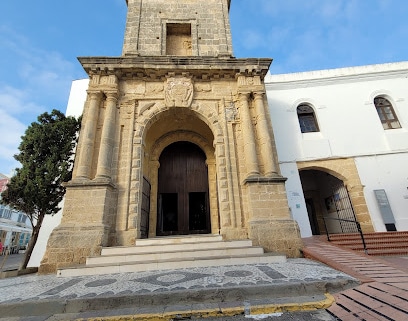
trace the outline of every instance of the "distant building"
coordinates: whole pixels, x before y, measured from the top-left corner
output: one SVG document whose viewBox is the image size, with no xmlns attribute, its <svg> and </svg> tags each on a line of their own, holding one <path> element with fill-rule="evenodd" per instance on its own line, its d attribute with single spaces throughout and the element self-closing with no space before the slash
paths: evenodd
<svg viewBox="0 0 408 321">
<path fill-rule="evenodd" d="M 0 240 L 3 245 L 3 250 L 0 254 L 4 254 L 8 249 L 12 255 L 12 253 L 16 253 L 20 250 L 25 249 L 31 237 L 32 231 L 32 227 L 30 221 L 28 217 L 25 213 L 14 210 L 7 206 L 0 204 Z M 0 193 L 7 189 L 7 185 L 9 181 L 8 177 L 0 173 Z M 1 200 L 1 194 L 0 197 Z"/>
</svg>

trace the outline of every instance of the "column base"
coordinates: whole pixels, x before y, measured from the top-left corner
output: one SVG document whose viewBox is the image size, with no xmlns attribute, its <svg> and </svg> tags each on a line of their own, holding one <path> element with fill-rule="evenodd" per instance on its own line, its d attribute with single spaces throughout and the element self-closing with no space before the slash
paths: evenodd
<svg viewBox="0 0 408 321">
<path fill-rule="evenodd" d="M 302 256 L 301 251 L 303 247 L 303 243 L 301 239 L 300 232 L 297 222 L 293 220 L 282 220 L 264 219 L 266 220 L 249 221 L 249 238 L 253 241 L 253 245 L 263 247 L 266 252 L 274 252 L 283 253 L 290 258 L 298 258 Z"/>
<path fill-rule="evenodd" d="M 123 231 L 117 231 L 116 234 L 116 245 L 119 246 L 134 246 L 138 237 L 138 231 L 135 229 L 129 229 L 131 230 Z"/>
<path fill-rule="evenodd" d="M 239 240 L 248 239 L 248 230 L 245 228 L 232 228 L 228 227 L 230 228 L 222 228 L 220 232 L 220 233 L 223 237 L 223 240 Z"/>
<path fill-rule="evenodd" d="M 43 274 L 56 273 L 57 269 L 60 268 L 77 264 L 85 264 L 87 256 L 98 256 L 101 254 L 102 246 L 106 245 L 109 231 L 109 227 L 101 225 L 66 226 L 61 225 L 51 233 L 47 246 L 47 249 L 39 268 L 38 273 Z"/>
</svg>

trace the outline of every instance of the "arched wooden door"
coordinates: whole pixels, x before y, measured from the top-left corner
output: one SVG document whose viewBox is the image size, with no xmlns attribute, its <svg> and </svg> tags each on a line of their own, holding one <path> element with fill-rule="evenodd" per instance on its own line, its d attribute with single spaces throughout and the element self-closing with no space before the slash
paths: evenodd
<svg viewBox="0 0 408 321">
<path fill-rule="evenodd" d="M 187 142 L 177 142 L 170 145 L 163 150 L 159 160 L 160 164 L 158 176 L 158 204 L 157 235 L 203 234 L 211 232 L 208 193 L 208 172 L 206 164 L 206 157 L 204 153 L 197 145 Z"/>
</svg>

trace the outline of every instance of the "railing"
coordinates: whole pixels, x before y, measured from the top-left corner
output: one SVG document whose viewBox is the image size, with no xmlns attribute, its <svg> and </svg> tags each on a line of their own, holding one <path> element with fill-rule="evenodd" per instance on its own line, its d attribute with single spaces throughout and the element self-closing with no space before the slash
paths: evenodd
<svg viewBox="0 0 408 321">
<path fill-rule="evenodd" d="M 326 223 L 326 219 L 334 220 L 339 221 L 339 222 L 341 226 L 341 222 L 351 223 L 355 224 L 357 230 L 360 235 L 362 242 L 363 247 L 365 254 L 368 254 L 368 252 L 366 244 L 363 233 L 361 227 L 360 223 L 354 220 L 345 219 L 335 218 L 325 217 L 323 218 L 327 236 L 328 241 L 330 242 L 330 233 Z M 340 233 L 335 233 L 338 234 Z"/>
</svg>

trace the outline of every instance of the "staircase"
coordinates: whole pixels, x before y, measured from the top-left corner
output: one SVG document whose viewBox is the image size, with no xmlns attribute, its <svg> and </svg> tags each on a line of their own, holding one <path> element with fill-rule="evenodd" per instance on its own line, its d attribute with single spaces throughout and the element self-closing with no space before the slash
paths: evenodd
<svg viewBox="0 0 408 321">
<path fill-rule="evenodd" d="M 57 275 L 62 277 L 119 273 L 177 269 L 184 268 L 236 265 L 266 263 L 282 263 L 286 262 L 286 256 L 273 253 L 264 253 L 263 247 L 258 247 L 252 246 L 252 240 L 223 241 L 221 235 L 190 235 L 192 236 L 174 237 L 166 237 L 146 239 L 137 239 L 136 246 L 128 247 L 113 247 L 103 248 L 101 256 L 95 257 L 87 257 L 86 265 L 62 268 L 57 270 Z"/>
<path fill-rule="evenodd" d="M 367 233 L 364 234 L 364 238 L 366 245 L 368 255 L 377 256 L 408 256 L 408 231 L 406 232 L 389 232 Z M 362 241 L 359 233 L 353 233 L 349 234 L 331 234 L 330 239 L 331 243 L 357 251 L 364 252 Z"/>
</svg>

